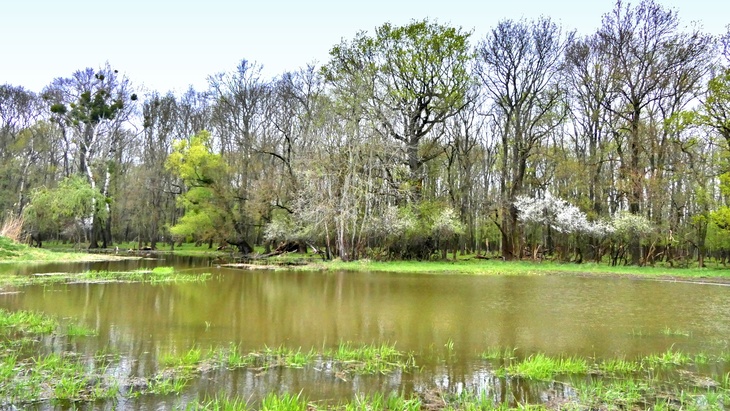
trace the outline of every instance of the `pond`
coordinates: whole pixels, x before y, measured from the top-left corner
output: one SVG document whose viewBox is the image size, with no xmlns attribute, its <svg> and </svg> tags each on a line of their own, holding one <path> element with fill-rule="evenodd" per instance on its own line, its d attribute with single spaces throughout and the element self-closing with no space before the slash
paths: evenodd
<svg viewBox="0 0 730 411">
<path fill-rule="evenodd" d="M 488 276 L 255 270 L 222 268 L 209 259 L 170 257 L 166 260 L 149 260 L 86 264 L 59 264 L 14 268 L 19 275 L 42 272 L 97 270 L 127 270 L 141 267 L 172 266 L 189 273 L 212 273 L 211 279 L 203 282 L 158 284 L 132 283 L 89 283 L 28 286 L 0 296 L 0 309 L 38 311 L 75 320 L 97 331 L 97 336 L 85 338 L 50 338 L 42 340 L 46 351 L 92 353 L 107 349 L 120 354 L 112 372 L 130 378 L 157 371 L 162 353 L 236 344 L 245 350 L 284 346 L 306 350 L 336 347 L 338 343 L 369 344 L 392 343 L 401 351 L 413 353 L 420 371 L 336 378 L 315 367 L 275 369 L 267 372 L 247 370 L 217 370 L 202 374 L 178 396 L 145 396 L 121 400 L 124 409 L 157 409 L 224 392 L 244 398 L 260 398 L 268 392 L 304 393 L 311 400 L 335 401 L 352 398 L 359 393 L 409 393 L 436 390 L 440 392 L 487 391 L 494 400 L 513 404 L 545 402 L 546 395 L 571 396 L 570 392 L 556 393 L 553 385 L 497 378 L 492 364 L 482 358 L 481 353 L 494 348 L 513 350 L 522 357 L 537 353 L 602 358 L 632 358 L 673 349 L 684 352 L 717 355 L 728 351 L 730 331 L 730 288 L 723 285 L 593 276 L 522 275 Z M 729 371 L 723 362 L 708 372 L 717 376 Z M 117 402 L 96 404 L 101 408 L 119 406 Z"/>
</svg>

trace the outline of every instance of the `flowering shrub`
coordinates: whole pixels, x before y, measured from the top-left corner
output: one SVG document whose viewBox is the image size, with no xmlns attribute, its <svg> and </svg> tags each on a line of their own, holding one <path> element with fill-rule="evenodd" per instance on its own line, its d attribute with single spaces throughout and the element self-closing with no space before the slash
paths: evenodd
<svg viewBox="0 0 730 411">
<path fill-rule="evenodd" d="M 602 221 L 591 222 L 583 212 L 577 207 L 560 198 L 552 196 L 548 191 L 543 198 L 536 198 L 525 196 L 518 196 L 514 203 L 518 211 L 518 217 L 520 221 L 550 227 L 558 232 L 566 234 L 585 234 L 594 238 L 602 238 L 613 233 L 615 229 L 613 225 Z"/>
</svg>

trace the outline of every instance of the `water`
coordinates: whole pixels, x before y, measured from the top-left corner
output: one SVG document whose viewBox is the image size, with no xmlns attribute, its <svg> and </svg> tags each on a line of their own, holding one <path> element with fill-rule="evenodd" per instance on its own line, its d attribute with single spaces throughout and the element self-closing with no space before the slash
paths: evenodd
<svg viewBox="0 0 730 411">
<path fill-rule="evenodd" d="M 92 269 L 131 269 L 137 266 L 174 265 L 189 272 L 211 272 L 213 276 L 208 282 L 153 285 L 134 283 L 72 284 L 24 287 L 19 293 L 0 295 L 0 308 L 34 310 L 74 319 L 97 330 L 99 336 L 68 341 L 46 341 L 49 351 L 73 350 L 89 354 L 108 348 L 121 354 L 117 373 L 130 376 L 153 375 L 160 355 L 171 351 L 184 352 L 193 347 L 225 347 L 234 342 L 246 351 L 282 345 L 294 348 L 330 348 L 344 341 L 360 344 L 391 342 L 400 350 L 415 353 L 422 372 L 363 377 L 344 382 L 315 369 L 295 370 L 278 369 L 261 375 L 247 370 L 232 371 L 216 370 L 203 374 L 186 392 L 187 398 L 226 391 L 243 397 L 260 396 L 270 391 L 304 393 L 311 399 L 352 398 L 356 392 L 409 392 L 435 388 L 454 391 L 476 387 L 492 389 L 494 398 L 536 399 L 552 386 L 503 386 L 514 382 L 499 382 L 479 354 L 491 347 L 515 348 L 523 355 L 539 352 L 606 358 L 631 358 L 672 348 L 688 352 L 718 353 L 727 349 L 730 332 L 730 288 L 725 286 L 607 277 L 551 276 L 486 276 L 280 271 L 254 271 L 220 268 L 208 259 L 178 258 L 174 260 L 23 267 L 22 276 L 31 271 L 51 272 Z M 145 409 L 181 399 L 144 397 L 127 404 L 131 408 Z"/>
</svg>

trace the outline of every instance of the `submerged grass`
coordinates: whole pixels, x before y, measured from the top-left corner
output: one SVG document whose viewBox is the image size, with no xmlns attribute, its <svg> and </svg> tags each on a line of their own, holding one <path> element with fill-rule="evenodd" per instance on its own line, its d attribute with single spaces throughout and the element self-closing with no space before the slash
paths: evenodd
<svg viewBox="0 0 730 411">
<path fill-rule="evenodd" d="M 492 347 L 482 352 L 480 356 L 482 359 L 491 360 L 511 360 L 515 358 L 516 349 L 502 348 L 496 347 Z"/>
<path fill-rule="evenodd" d="M 643 358 L 641 362 L 645 363 L 648 367 L 679 366 L 689 364 L 692 359 L 686 354 L 680 351 L 669 348 L 665 352 L 656 354 L 651 354 Z"/>
<path fill-rule="evenodd" d="M 386 374 L 392 372 L 397 369 L 410 369 L 415 368 L 415 360 L 412 354 L 407 354 L 400 351 L 395 348 L 395 344 L 383 343 L 379 345 L 374 344 L 370 345 L 354 346 L 349 342 L 341 342 L 337 348 L 325 352 L 324 357 L 339 366 L 345 372 L 351 372 L 357 374 Z"/>
<path fill-rule="evenodd" d="M 342 379 L 340 373 L 383 373 L 412 366 L 412 356 L 397 350 L 394 344 L 355 345 L 345 341 L 330 349 L 317 351 L 288 348 L 284 346 L 268 347 L 244 354 L 238 345 L 206 350 L 196 347 L 178 352 L 161 353 L 157 360 L 164 369 L 132 387 L 126 387 L 101 371 L 103 367 L 88 367 L 80 357 L 57 354 L 21 359 L 16 355 L 0 354 L 0 408 L 7 405 L 19 406 L 39 401 L 91 401 L 123 395 L 176 395 L 182 393 L 193 379 L 206 370 L 226 368 L 248 368 L 259 373 L 275 367 L 299 368 L 310 366 L 323 370 L 330 369 L 334 378 Z M 552 357 L 540 352 L 519 360 L 513 357 L 515 350 L 501 348 L 484 351 L 482 358 L 509 363 L 495 371 L 496 375 L 509 379 L 516 378 L 535 381 L 554 381 L 559 375 L 562 382 L 553 382 L 570 388 L 571 394 L 559 408 L 580 410 L 597 409 L 721 409 L 729 400 L 730 372 L 717 384 L 703 388 L 691 385 L 677 385 L 649 376 L 655 366 L 680 367 L 701 356 L 719 362 L 719 357 L 697 354 L 692 357 L 672 349 L 635 360 L 611 359 L 598 362 L 583 358 L 567 356 Z M 512 410 L 515 405 L 489 394 L 488 390 L 473 392 L 466 389 L 458 393 L 419 391 L 408 395 L 391 393 L 356 394 L 353 399 L 345 403 L 312 403 L 301 394 L 270 394 L 254 404 L 248 399 L 222 396 L 184 404 L 177 408 L 192 410 L 344 410 L 348 411 L 407 410 L 441 410 L 445 411 Z M 546 405 L 517 404 L 517 409 L 546 410 Z M 94 360 L 105 360 L 108 354 L 94 355 Z"/>
<path fill-rule="evenodd" d="M 165 367 L 182 368 L 192 368 L 198 366 L 203 360 L 203 353 L 200 348 L 194 347 L 180 355 L 173 353 L 166 353 L 161 356 L 160 360 L 160 364 Z"/>
<path fill-rule="evenodd" d="M 364 374 L 387 374 L 398 369 L 408 370 L 415 367 L 415 361 L 413 355 L 402 352 L 395 348 L 395 344 L 363 345 L 356 346 L 348 342 L 342 342 L 335 348 L 322 351 L 317 351 L 313 348 L 306 351 L 300 347 L 295 349 L 281 345 L 277 347 L 266 347 L 262 349 L 249 352 L 244 354 L 237 345 L 233 344 L 226 348 L 209 349 L 206 353 L 202 353 L 200 349 L 195 348 L 181 355 L 168 353 L 161 356 L 160 362 L 164 367 L 179 369 L 218 367 L 230 369 L 243 368 L 252 368 L 262 371 L 277 367 L 290 368 L 301 368 L 317 364 L 323 364 L 339 373 Z"/>
<path fill-rule="evenodd" d="M 79 273 L 51 273 L 29 276 L 7 275 L 0 275 L 0 289 L 10 287 L 16 287 L 32 285 L 59 284 L 64 283 L 88 283 L 111 282 L 141 282 L 153 284 L 177 282 L 202 282 L 208 280 L 213 275 L 209 273 L 196 274 L 182 273 L 171 267 L 156 267 L 150 270 L 146 269 L 127 271 L 100 271 L 92 270 Z"/>
<path fill-rule="evenodd" d="M 538 353 L 530 356 L 524 360 L 518 361 L 501 368 L 497 371 L 497 375 L 504 377 L 519 377 L 527 379 L 540 380 L 552 380 L 557 375 L 570 375 L 587 374 L 589 370 L 588 363 L 585 359 L 577 357 L 550 357 L 542 353 Z"/>
<path fill-rule="evenodd" d="M 53 317 L 41 313 L 30 311 L 9 311 L 4 309 L 0 309 L 0 335 L 18 334 L 49 334 L 58 328 L 59 325 L 58 320 Z"/>
</svg>

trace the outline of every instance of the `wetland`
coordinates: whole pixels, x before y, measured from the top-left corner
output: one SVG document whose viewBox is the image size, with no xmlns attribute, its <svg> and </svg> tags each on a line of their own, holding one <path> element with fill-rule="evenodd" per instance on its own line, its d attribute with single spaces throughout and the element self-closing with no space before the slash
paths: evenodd
<svg viewBox="0 0 730 411">
<path fill-rule="evenodd" d="M 156 259 L 0 266 L 6 281 L 0 296 L 0 307 L 7 316 L 38 315 L 54 323 L 41 329 L 24 329 L 17 318 L 3 325 L 2 405 L 27 409 L 63 409 L 81 406 L 96 409 L 277 409 L 366 407 L 385 409 L 481 409 L 530 407 L 572 409 L 618 408 L 719 409 L 730 405 L 728 381 L 730 370 L 730 289 L 724 283 L 700 283 L 632 277 L 561 275 L 478 275 L 289 270 L 242 270 L 219 265 L 210 258 L 165 256 Z"/>
</svg>

